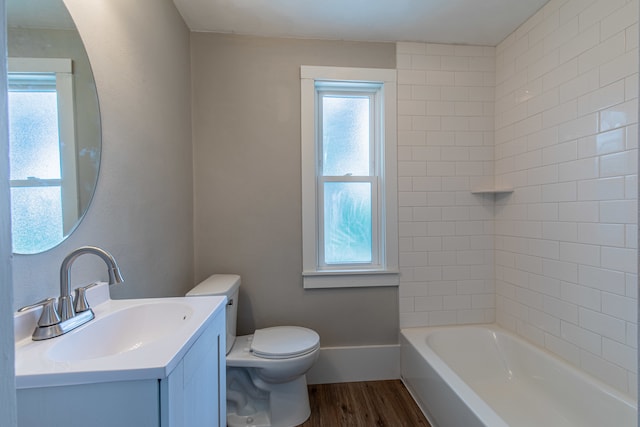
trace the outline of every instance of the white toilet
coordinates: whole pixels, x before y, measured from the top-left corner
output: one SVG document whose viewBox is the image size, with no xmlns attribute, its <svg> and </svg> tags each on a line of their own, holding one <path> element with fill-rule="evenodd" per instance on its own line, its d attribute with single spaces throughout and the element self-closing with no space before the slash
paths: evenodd
<svg viewBox="0 0 640 427">
<path fill-rule="evenodd" d="M 254 335 L 236 336 L 236 326 L 240 276 L 229 274 L 217 274 L 209 277 L 186 294 L 190 296 L 225 295 L 228 299 L 226 316 L 227 326 L 226 356 L 227 372 L 227 426 L 232 427 L 293 427 L 303 423 L 311 415 L 305 374 L 310 369 L 317 359 L 319 351 L 319 335 L 311 329 L 293 326 L 281 326 L 255 330 Z"/>
</svg>

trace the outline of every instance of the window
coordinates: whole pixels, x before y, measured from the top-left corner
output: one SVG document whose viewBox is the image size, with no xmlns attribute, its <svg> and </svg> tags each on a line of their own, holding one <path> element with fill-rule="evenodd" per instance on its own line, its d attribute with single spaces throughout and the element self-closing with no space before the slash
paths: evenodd
<svg viewBox="0 0 640 427">
<path fill-rule="evenodd" d="M 73 98 L 73 89 L 70 59 L 26 58 L 9 58 L 8 99 L 10 144 L 10 179 L 13 252 L 26 254 L 39 252 L 49 249 L 59 243 L 76 223 L 78 216 L 78 200 L 75 146 L 75 132 Z"/>
<path fill-rule="evenodd" d="M 302 66 L 301 70 L 303 227 L 303 275 L 305 288 L 368 286 L 394 286 L 398 284 L 398 270 L 396 139 L 396 75 L 394 70 Z"/>
</svg>

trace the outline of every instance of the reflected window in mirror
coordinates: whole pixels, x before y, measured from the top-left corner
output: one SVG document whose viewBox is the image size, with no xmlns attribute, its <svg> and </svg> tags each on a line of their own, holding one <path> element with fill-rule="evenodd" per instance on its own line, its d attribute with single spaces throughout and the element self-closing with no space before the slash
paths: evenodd
<svg viewBox="0 0 640 427">
<path fill-rule="evenodd" d="M 6 9 L 8 72 L 14 77 L 21 75 L 26 79 L 39 78 L 38 86 L 42 87 L 50 74 L 55 73 L 56 107 L 59 116 L 57 134 L 48 146 L 41 138 L 29 143 L 23 171 L 11 176 L 14 199 L 18 193 L 27 194 L 18 213 L 18 203 L 14 200 L 12 222 L 14 242 L 13 253 L 22 255 L 41 253 L 58 245 L 76 230 L 90 206 L 96 187 L 100 168 L 101 150 L 101 124 L 98 97 L 90 62 L 81 37 L 63 0 L 7 0 Z M 37 154 L 37 147 L 43 145 L 58 150 L 58 154 Z M 40 170 L 45 162 L 50 162 L 60 171 L 54 173 L 45 173 Z M 66 83 L 73 94 L 65 98 L 60 86 Z M 71 121 L 63 119 L 64 111 L 72 111 Z M 40 200 L 41 212 L 34 208 L 33 199 Z M 11 169 L 15 172 L 19 166 L 12 164 Z M 12 84 L 17 91 L 16 84 L 24 86 L 24 82 Z M 35 117 L 35 113 L 26 113 L 27 117 Z M 44 225 L 48 225 L 52 231 L 45 231 Z M 30 243 L 34 237 L 39 243 Z M 32 120 L 39 127 L 40 121 Z M 36 130 L 30 127 L 29 133 Z M 59 238 L 53 239 L 54 233 Z"/>
<path fill-rule="evenodd" d="M 10 137 L 10 174 L 13 246 L 14 252 L 27 254 L 41 252 L 57 245 L 77 223 L 79 216 L 74 113 L 72 63 L 71 59 L 9 58 L 8 88 Z"/>
</svg>

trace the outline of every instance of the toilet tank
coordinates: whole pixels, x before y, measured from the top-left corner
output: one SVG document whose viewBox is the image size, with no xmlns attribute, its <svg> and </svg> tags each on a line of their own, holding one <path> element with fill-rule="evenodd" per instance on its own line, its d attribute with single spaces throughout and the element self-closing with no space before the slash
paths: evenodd
<svg viewBox="0 0 640 427">
<path fill-rule="evenodd" d="M 236 337 L 236 328 L 239 288 L 241 280 L 239 275 L 231 274 L 214 274 L 209 277 L 197 285 L 186 294 L 188 296 L 227 296 L 226 317 L 226 354 L 230 352 Z"/>
</svg>

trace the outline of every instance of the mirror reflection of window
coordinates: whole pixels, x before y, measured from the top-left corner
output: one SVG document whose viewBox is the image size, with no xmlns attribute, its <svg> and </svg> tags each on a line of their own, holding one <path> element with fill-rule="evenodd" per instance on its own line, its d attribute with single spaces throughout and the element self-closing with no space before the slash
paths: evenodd
<svg viewBox="0 0 640 427">
<path fill-rule="evenodd" d="M 10 66 L 8 81 L 9 87 L 10 165 L 10 176 L 12 215 L 12 231 L 14 252 L 25 253 L 37 253 L 57 245 L 76 223 L 78 218 L 78 201 L 74 120 L 73 116 L 73 95 L 70 60 L 21 60 L 19 65 Z"/>
</svg>

